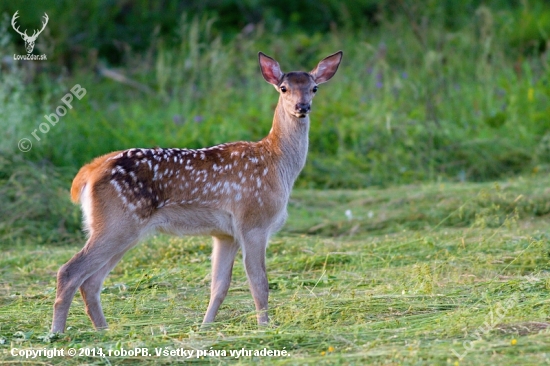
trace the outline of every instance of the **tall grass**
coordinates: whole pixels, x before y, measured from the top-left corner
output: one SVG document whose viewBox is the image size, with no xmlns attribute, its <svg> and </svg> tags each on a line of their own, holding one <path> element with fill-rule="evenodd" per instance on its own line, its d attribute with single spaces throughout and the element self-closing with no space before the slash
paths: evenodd
<svg viewBox="0 0 550 366">
<path fill-rule="evenodd" d="M 25 177 L 28 160 L 55 176 L 57 167 L 64 167 L 61 180 L 44 181 L 40 187 L 55 196 L 60 184 L 68 191 L 71 173 L 94 157 L 111 151 L 133 147 L 169 146 L 195 148 L 236 140 L 258 140 L 268 133 L 277 96 L 273 88 L 263 81 L 257 65 L 257 51 L 263 51 L 279 60 L 283 70 L 312 69 L 321 58 L 339 49 L 344 50 L 344 61 L 336 77 L 327 85 L 322 85 L 313 105 L 308 162 L 297 183 L 299 187 L 326 188 L 350 188 L 393 185 L 429 181 L 481 181 L 550 170 L 550 94 L 547 53 L 539 53 L 531 48 L 518 46 L 516 34 L 533 28 L 526 18 L 539 8 L 526 8 L 519 12 L 480 7 L 472 11 L 472 22 L 451 29 L 435 16 L 422 18 L 425 14 L 414 8 L 382 20 L 379 27 L 371 30 L 344 30 L 337 28 L 328 33 L 274 34 L 261 23 L 248 27 L 230 40 L 225 40 L 216 29 L 218 19 L 184 13 L 170 38 L 154 33 L 147 50 L 141 53 L 128 48 L 123 58 L 125 67 L 115 69 L 105 60 L 93 60 L 69 73 L 57 72 L 51 64 L 3 63 L 0 76 L 1 150 L 5 161 L 16 165 L 2 172 L 2 187 L 21 169 Z M 61 103 L 62 98 L 77 83 L 88 91 L 82 100 L 74 100 L 72 109 L 45 133 L 38 132 L 39 142 L 31 135 Z M 16 48 L 11 41 L 9 16 L 4 15 L 0 29 L 0 43 L 12 53 Z M 29 138 L 33 144 L 32 151 L 24 153 L 16 149 L 20 138 Z M 105 77 L 103 70 L 113 71 L 133 82 L 123 83 Z M 7 192 L 2 193 L 2 201 L 17 202 L 17 194 Z M 29 190 L 22 184 L 20 192 Z"/>
<path fill-rule="evenodd" d="M 2 136 L 0 140 L 0 153 L 13 153 L 21 134 L 26 133 L 30 126 L 29 120 L 36 114 L 32 97 L 31 87 L 25 84 L 25 75 L 23 71 L 14 64 L 6 65 L 6 70 L 2 70 L 0 89 L 0 129 Z M 8 54 L 13 54 L 14 48 L 11 44 L 11 36 L 6 32 L 0 31 L 0 49 L 7 51 Z M 11 22 L 7 14 L 0 14 L 0 29 L 4 29 Z"/>
<path fill-rule="evenodd" d="M 135 146 L 177 146 L 195 148 L 235 140 L 258 140 L 268 133 L 277 96 L 259 74 L 256 52 L 261 50 L 277 58 L 285 70 L 313 68 L 319 59 L 339 49 L 344 49 L 344 61 L 341 70 L 328 86 L 322 86 L 313 106 L 309 161 L 297 184 L 303 187 L 357 187 L 443 180 L 459 181 L 495 179 L 533 170 L 549 171 L 550 117 L 548 55 L 529 48 L 510 48 L 517 27 L 525 16 L 508 10 L 497 11 L 482 5 L 473 12 L 471 22 L 449 28 L 434 14 L 427 18 L 418 8 L 411 8 L 406 15 L 395 14 L 373 30 L 344 30 L 336 28 L 329 33 L 274 35 L 261 23 L 248 27 L 231 40 L 224 40 L 216 29 L 217 19 L 183 14 L 172 37 L 153 35 L 147 51 L 138 53 L 128 49 L 125 55 L 126 68 L 116 70 L 144 88 L 137 88 L 98 76 L 86 68 L 52 83 L 51 79 L 39 78 L 19 86 L 32 90 L 30 100 L 15 100 L 6 83 L 0 87 L 11 102 L 23 107 L 34 106 L 39 110 L 31 112 L 29 131 L 20 130 L 18 138 L 25 137 L 44 120 L 42 116 L 53 112 L 64 94 L 77 82 L 89 91 L 61 121 L 37 142 L 28 156 L 34 159 L 48 159 L 58 166 L 76 167 L 103 153 Z M 23 125 L 13 113 L 9 118 L 10 124 Z M 96 66 L 100 70 L 109 65 L 100 61 Z"/>
</svg>

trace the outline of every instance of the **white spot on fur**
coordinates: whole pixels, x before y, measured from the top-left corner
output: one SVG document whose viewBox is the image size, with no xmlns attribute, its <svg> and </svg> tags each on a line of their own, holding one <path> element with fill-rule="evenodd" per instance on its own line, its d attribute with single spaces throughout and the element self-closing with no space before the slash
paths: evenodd
<svg viewBox="0 0 550 366">
<path fill-rule="evenodd" d="M 110 182 L 114 187 L 118 193 L 119 197 L 122 193 L 122 188 L 116 180 L 111 180 Z"/>
<path fill-rule="evenodd" d="M 119 196 L 123 202 L 124 205 L 126 206 L 128 204 L 128 200 L 127 200 L 126 196 L 122 195 L 119 195 Z"/>
<path fill-rule="evenodd" d="M 229 186 L 230 186 L 229 182 L 225 181 L 223 184 L 223 192 L 225 192 L 229 193 Z"/>
</svg>

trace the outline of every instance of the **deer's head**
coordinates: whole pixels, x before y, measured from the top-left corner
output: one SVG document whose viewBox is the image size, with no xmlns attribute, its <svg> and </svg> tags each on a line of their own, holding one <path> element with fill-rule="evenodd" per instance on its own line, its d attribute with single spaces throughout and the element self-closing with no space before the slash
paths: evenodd
<svg viewBox="0 0 550 366">
<path fill-rule="evenodd" d="M 284 110 L 291 115 L 298 118 L 304 118 L 310 113 L 312 100 L 318 88 L 318 84 L 326 82 L 332 78 L 336 72 L 341 61 L 343 53 L 340 51 L 320 61 L 316 68 L 309 72 L 295 72 L 283 73 L 277 61 L 266 55 L 261 52 L 259 54 L 259 62 L 264 79 L 271 84 L 279 91 Z"/>
<path fill-rule="evenodd" d="M 32 53 L 35 45 L 35 42 L 38 36 L 45 28 L 47 24 L 49 19 L 46 12 L 44 16 L 44 20 L 42 28 L 38 31 L 34 30 L 33 34 L 30 36 L 26 34 L 26 30 L 23 32 L 19 31 L 19 26 L 16 27 L 16 20 L 18 17 L 18 10 L 13 16 L 11 23 L 14 30 L 19 34 L 20 34 L 25 43 L 25 47 L 28 53 Z"/>
</svg>

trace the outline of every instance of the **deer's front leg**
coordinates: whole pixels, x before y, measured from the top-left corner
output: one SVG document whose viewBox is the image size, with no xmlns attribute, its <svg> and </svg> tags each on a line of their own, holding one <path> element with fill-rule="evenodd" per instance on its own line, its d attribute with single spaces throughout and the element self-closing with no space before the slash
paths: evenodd
<svg viewBox="0 0 550 366">
<path fill-rule="evenodd" d="M 212 270 L 211 295 L 208 307 L 203 322 L 203 326 L 214 321 L 216 315 L 220 306 L 224 300 L 228 291 L 230 285 L 233 265 L 236 253 L 239 247 L 237 242 L 231 237 L 213 237 L 213 249 L 211 261 L 212 261 Z"/>
<path fill-rule="evenodd" d="M 265 262 L 266 249 L 269 235 L 264 230 L 255 229 L 243 235 L 243 241 L 242 245 L 243 251 L 243 260 L 248 279 L 251 292 L 254 299 L 257 315 L 257 320 L 259 325 L 267 325 L 269 321 L 268 314 L 268 302 L 269 290 Z"/>
</svg>

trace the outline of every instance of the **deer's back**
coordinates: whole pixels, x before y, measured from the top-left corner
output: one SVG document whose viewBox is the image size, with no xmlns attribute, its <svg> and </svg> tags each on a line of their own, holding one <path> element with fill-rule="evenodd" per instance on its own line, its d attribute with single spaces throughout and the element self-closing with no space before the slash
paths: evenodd
<svg viewBox="0 0 550 366">
<path fill-rule="evenodd" d="M 276 158 L 257 143 L 237 142 L 199 150 L 161 148 L 149 149 L 136 148 L 110 154 L 83 167 L 75 179 L 90 185 L 95 215 L 105 211 L 105 215 L 118 216 L 122 219 L 130 219 L 141 225 L 145 225 L 176 234 L 232 235 L 236 225 L 262 226 L 264 221 L 274 226 L 270 231 L 278 229 L 284 220 L 289 189 L 282 189 L 280 177 L 277 171 Z"/>
</svg>

